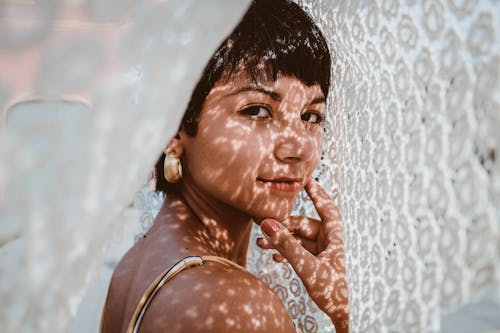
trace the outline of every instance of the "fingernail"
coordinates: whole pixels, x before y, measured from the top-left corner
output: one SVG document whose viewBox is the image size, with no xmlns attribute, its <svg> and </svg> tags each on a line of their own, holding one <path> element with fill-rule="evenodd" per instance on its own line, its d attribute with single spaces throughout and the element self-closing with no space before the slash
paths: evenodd
<svg viewBox="0 0 500 333">
<path fill-rule="evenodd" d="M 274 220 L 270 219 L 266 219 L 260 224 L 261 229 L 265 236 L 269 237 L 267 238 L 272 238 L 280 229 L 279 225 Z"/>
</svg>

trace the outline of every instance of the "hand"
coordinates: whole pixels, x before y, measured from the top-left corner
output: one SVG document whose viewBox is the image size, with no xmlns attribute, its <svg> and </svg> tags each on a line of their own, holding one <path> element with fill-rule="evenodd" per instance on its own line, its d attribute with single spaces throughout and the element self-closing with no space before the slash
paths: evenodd
<svg viewBox="0 0 500 333">
<path fill-rule="evenodd" d="M 327 194 L 316 181 L 310 180 L 305 189 L 312 200 L 321 221 L 301 216 L 292 216 L 281 223 L 273 219 L 264 219 L 261 224 L 261 228 L 266 238 L 259 238 L 256 243 L 263 249 L 276 249 L 279 253 L 274 255 L 275 260 L 281 262 L 288 261 L 303 282 L 306 289 L 311 298 L 331 319 L 336 328 L 336 332 L 348 332 L 349 324 L 349 317 L 348 290 L 346 278 L 343 238 L 343 225 L 339 211 Z"/>
</svg>

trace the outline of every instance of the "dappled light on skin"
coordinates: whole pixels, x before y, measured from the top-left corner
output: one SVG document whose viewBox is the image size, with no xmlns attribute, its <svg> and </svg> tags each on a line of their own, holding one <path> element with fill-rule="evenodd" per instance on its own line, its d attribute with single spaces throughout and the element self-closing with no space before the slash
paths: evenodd
<svg viewBox="0 0 500 333">
<path fill-rule="evenodd" d="M 320 158 L 322 147 L 322 121 L 325 116 L 325 98 L 319 85 L 307 86 L 295 77 L 279 76 L 276 81 L 257 82 L 250 80 L 243 70 L 228 80 L 222 80 L 216 84 L 207 96 L 200 115 L 198 133 L 193 137 L 181 131 L 173 140 L 172 147 L 182 147 L 183 178 L 179 184 L 179 190 L 168 195 L 152 227 L 123 258 L 115 272 L 110 290 L 114 287 L 128 291 L 110 302 L 123 306 L 122 316 L 111 327 L 126 328 L 137 303 L 155 277 L 183 257 L 211 255 L 223 257 L 245 266 L 252 222 L 260 223 L 265 233 L 271 220 L 274 224 L 274 234 L 258 240 L 258 245 L 264 249 L 273 249 L 279 252 L 278 262 L 288 261 L 303 281 L 307 291 L 316 304 L 329 316 L 339 332 L 348 332 L 348 301 L 341 219 L 340 214 L 327 195 L 311 178 Z M 156 295 L 146 311 L 141 327 L 145 332 L 166 330 L 170 332 L 240 331 L 249 332 L 295 332 L 293 323 L 278 295 L 264 283 L 246 271 L 217 263 L 207 262 L 202 265 L 189 268 L 168 282 Z M 320 219 L 290 215 L 298 194 L 304 187 L 317 209 Z"/>
<path fill-rule="evenodd" d="M 167 288 L 155 298 L 144 319 L 143 329 L 146 333 L 167 326 L 169 332 L 186 332 L 185 321 L 191 321 L 190 329 L 194 332 L 217 331 L 233 331 L 256 332 L 262 331 L 263 327 L 273 327 L 283 332 L 291 327 L 287 320 L 286 309 L 275 306 L 279 300 L 275 297 L 274 303 L 264 300 L 263 296 L 269 296 L 270 292 L 267 286 L 250 274 L 233 268 L 221 267 L 217 264 L 207 263 L 206 266 L 193 268 L 180 275 L 170 282 Z M 187 297 L 178 290 L 191 290 L 193 296 Z M 174 316 L 177 323 L 171 321 L 163 322 Z M 239 317 L 234 315 L 235 312 L 243 314 Z M 185 311 L 177 311 L 181 308 Z"/>
<path fill-rule="evenodd" d="M 306 187 L 306 191 L 312 200 L 321 221 L 303 217 L 290 217 L 280 222 L 269 220 L 262 222 L 269 225 L 263 230 L 269 230 L 267 239 L 263 238 L 258 239 L 258 245 L 263 248 L 271 249 L 276 248 L 282 255 L 286 255 L 288 261 L 301 278 L 308 293 L 318 306 L 332 318 L 338 332 L 345 332 L 348 328 L 348 290 L 346 278 L 342 226 L 342 221 L 340 213 L 323 189 L 316 182 L 309 182 Z M 295 238 L 287 237 L 290 233 L 294 234 Z"/>
<path fill-rule="evenodd" d="M 188 188 L 191 182 L 197 185 L 197 192 L 207 192 L 213 196 L 225 198 L 223 203 L 244 211 L 257 218 L 272 217 L 280 220 L 286 217 L 291 210 L 299 190 L 305 186 L 319 160 L 321 149 L 321 128 L 319 123 L 308 123 L 300 117 L 307 112 L 313 112 L 324 119 L 325 107 L 324 103 L 309 104 L 312 101 L 321 99 L 323 95 L 319 86 L 308 87 L 296 79 L 285 77 L 271 83 L 253 82 L 243 72 L 239 72 L 231 82 L 216 85 L 207 97 L 199 122 L 200 132 L 193 138 L 181 134 L 181 138 L 185 140 L 182 162 L 191 173 L 184 181 Z"/>
</svg>

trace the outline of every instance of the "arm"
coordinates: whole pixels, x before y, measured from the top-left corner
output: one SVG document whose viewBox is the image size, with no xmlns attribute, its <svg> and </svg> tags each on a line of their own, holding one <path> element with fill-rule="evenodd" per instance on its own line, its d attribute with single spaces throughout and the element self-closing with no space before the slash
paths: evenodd
<svg viewBox="0 0 500 333">
<path fill-rule="evenodd" d="M 269 249 L 273 248 L 279 251 L 277 261 L 287 260 L 302 280 L 306 289 L 313 300 L 332 320 L 337 332 L 342 333 L 349 331 L 349 314 L 348 291 L 345 266 L 342 219 L 337 208 L 329 198 L 327 193 L 315 182 L 311 180 L 305 188 L 312 200 L 322 221 L 319 221 L 304 217 L 291 217 L 282 223 L 268 218 L 261 223 L 261 228 L 266 238 L 257 240 L 260 247 Z"/>
</svg>

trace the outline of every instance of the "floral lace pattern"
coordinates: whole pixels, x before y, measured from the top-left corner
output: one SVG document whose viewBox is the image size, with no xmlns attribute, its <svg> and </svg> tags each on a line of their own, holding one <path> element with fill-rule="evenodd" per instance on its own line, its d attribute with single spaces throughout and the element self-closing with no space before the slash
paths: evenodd
<svg viewBox="0 0 500 333">
<path fill-rule="evenodd" d="M 493 1 L 414 1 L 383 0 L 379 1 L 299 1 L 319 23 L 329 40 L 335 63 L 332 69 L 333 83 L 325 162 L 332 169 L 325 177 L 335 179 L 337 186 L 331 188 L 343 214 L 351 305 L 351 326 L 353 332 L 411 332 L 438 331 L 440 313 L 499 288 L 500 282 L 500 182 L 500 162 L 498 158 L 500 143 L 500 42 L 500 4 Z"/>
</svg>

